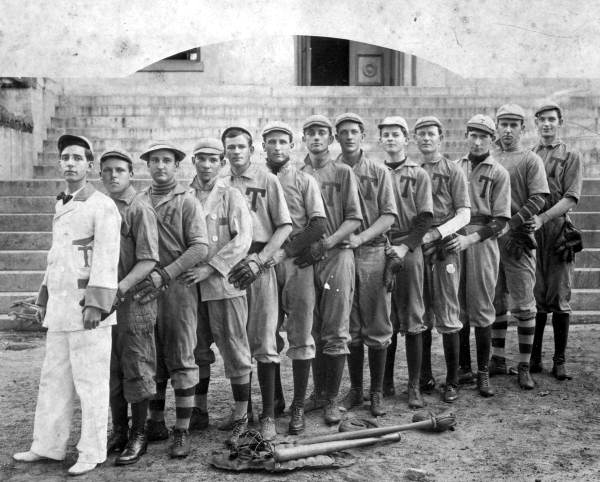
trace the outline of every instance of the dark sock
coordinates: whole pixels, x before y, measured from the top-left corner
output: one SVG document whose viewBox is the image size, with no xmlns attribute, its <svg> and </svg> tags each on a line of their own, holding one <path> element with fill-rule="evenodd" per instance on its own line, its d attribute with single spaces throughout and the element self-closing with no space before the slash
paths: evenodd
<svg viewBox="0 0 600 482">
<path fill-rule="evenodd" d="M 458 332 L 454 333 L 447 333 L 443 334 L 443 346 L 446 364 L 447 373 L 446 376 L 446 384 L 454 385 L 458 385 L 458 371 L 459 351 L 460 341 Z"/>
<path fill-rule="evenodd" d="M 257 372 L 262 398 L 262 416 L 267 417 L 274 418 L 274 390 L 275 382 L 274 378 L 275 374 L 275 363 L 267 363 L 257 362 Z"/>
<path fill-rule="evenodd" d="M 247 396 L 248 404 L 247 413 L 249 414 L 253 413 L 252 398 L 252 382 L 253 372 L 251 371 L 249 375 L 248 390 L 248 392 Z"/>
<path fill-rule="evenodd" d="M 422 345 L 421 378 L 428 379 L 432 377 L 431 358 L 432 333 L 430 329 L 421 332 Z"/>
<path fill-rule="evenodd" d="M 148 414 L 149 400 L 145 399 L 138 402 L 131 404 L 132 422 L 132 432 L 137 433 L 143 433 L 146 419 Z"/>
<path fill-rule="evenodd" d="M 554 340 L 555 350 L 553 360 L 556 364 L 563 364 L 565 361 L 565 353 L 568 340 L 569 327 L 570 323 L 570 313 L 553 313 L 552 319 L 554 334 Z"/>
<path fill-rule="evenodd" d="M 195 387 L 195 394 L 200 395 L 206 395 L 208 392 L 210 377 L 206 377 L 208 378 L 201 378 L 200 377 L 199 382 Z"/>
<path fill-rule="evenodd" d="M 315 357 L 312 361 L 312 368 L 314 389 L 314 393 L 317 398 L 322 398 L 324 390 L 325 382 L 324 378 L 325 376 L 324 356 L 322 352 L 317 349 Z"/>
<path fill-rule="evenodd" d="M 346 355 L 328 355 L 324 354 L 323 356 L 325 361 L 325 382 L 326 400 L 334 400 L 338 395 L 346 359 Z"/>
<path fill-rule="evenodd" d="M 156 382 L 156 394 L 149 402 L 150 418 L 155 421 L 164 420 L 165 401 L 166 393 L 167 381 L 161 382 Z"/>
<path fill-rule="evenodd" d="M 232 384 L 231 385 L 233 397 L 234 401 L 240 402 L 248 400 L 250 389 L 250 383 L 240 384 Z"/>
<path fill-rule="evenodd" d="M 405 337 L 405 348 L 407 361 L 408 377 L 408 383 L 412 386 L 419 386 L 419 382 L 422 371 L 423 339 L 422 333 L 416 334 L 407 334 Z"/>
<path fill-rule="evenodd" d="M 310 371 L 311 361 L 309 360 L 292 360 L 293 380 L 294 389 L 293 406 L 302 407 L 305 399 Z"/>
<path fill-rule="evenodd" d="M 351 384 L 351 388 L 359 390 L 363 390 L 363 376 L 364 354 L 364 348 L 362 343 L 357 345 L 349 345 L 350 352 L 347 356 L 348 368 Z"/>
<path fill-rule="evenodd" d="M 536 315 L 534 336 L 531 357 L 532 361 L 541 362 L 542 358 L 543 337 L 545 328 L 547 321 L 547 313 L 542 313 L 538 312 Z"/>
<path fill-rule="evenodd" d="M 391 343 L 388 347 L 386 351 L 386 356 L 384 376 L 384 383 L 389 386 L 392 386 L 394 382 L 394 372 L 395 358 L 397 347 L 397 340 L 398 334 L 394 333 L 391 339 Z"/>
<path fill-rule="evenodd" d="M 368 352 L 370 375 L 371 380 L 370 391 L 371 393 L 378 392 L 382 392 L 383 388 L 383 378 L 385 367 L 387 353 L 387 349 L 379 349 L 369 348 Z"/>
<path fill-rule="evenodd" d="M 115 429 L 122 429 L 127 430 L 128 426 L 128 406 L 127 402 L 123 396 L 122 392 L 110 396 L 110 406 L 112 417 L 112 424 Z"/>
<path fill-rule="evenodd" d="M 491 348 L 491 325 L 486 327 L 474 327 L 475 334 L 477 358 L 478 371 L 488 371 Z"/>
<path fill-rule="evenodd" d="M 471 370 L 470 338 L 470 325 L 468 321 L 465 321 L 462 328 L 459 333 L 460 340 L 459 361 L 459 366 L 467 371 Z M 491 334 L 491 328 L 490 331 Z"/>
<path fill-rule="evenodd" d="M 282 387 L 280 371 L 280 365 L 279 363 L 275 363 L 274 376 L 274 399 L 277 400 L 284 400 L 284 396 Z"/>
</svg>

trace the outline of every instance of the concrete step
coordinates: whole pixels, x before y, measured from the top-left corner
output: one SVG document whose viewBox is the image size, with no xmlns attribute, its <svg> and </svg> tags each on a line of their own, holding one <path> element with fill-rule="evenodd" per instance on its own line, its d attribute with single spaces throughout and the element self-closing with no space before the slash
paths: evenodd
<svg viewBox="0 0 600 482">
<path fill-rule="evenodd" d="M 592 310 L 586 311 L 580 310 L 576 310 L 571 313 L 570 322 L 575 325 L 588 324 L 596 324 L 600 323 L 600 310 Z"/>
<path fill-rule="evenodd" d="M 23 292 L 0 292 L 0 314 L 4 314 L 8 313 L 10 305 L 15 302 L 29 297 L 37 295 L 37 290 L 30 292 L 21 291 Z"/>
<path fill-rule="evenodd" d="M 44 271 L 37 270 L 33 271 L 17 270 L 19 271 L 0 271 L 0 292 L 4 291 L 19 292 L 26 292 L 37 291 L 43 279 Z"/>
<path fill-rule="evenodd" d="M 34 251 L 49 250 L 51 246 L 51 232 L 27 232 L 21 231 L 19 232 L 0 232 L 0 244 L 3 250 L 11 251 L 18 250 Z"/>
<path fill-rule="evenodd" d="M 0 232 L 22 231 L 31 232 L 37 232 L 41 231 L 50 232 L 52 229 L 52 214 L 33 214 L 0 214 Z"/>
<path fill-rule="evenodd" d="M 581 229 L 583 241 L 584 248 L 600 247 L 600 230 L 591 230 Z"/>
<path fill-rule="evenodd" d="M 64 181 L 57 178 L 49 179 L 32 179 L 16 181 L 0 181 L 0 200 L 4 197 L 33 196 L 54 196 L 54 194 L 64 190 Z M 138 190 L 142 189 L 150 184 L 148 179 L 133 178 L 132 183 L 133 187 Z M 102 183 L 96 178 L 92 178 L 91 181 L 96 188 L 102 189 Z"/>
<path fill-rule="evenodd" d="M 35 251 L 9 250 L 11 251 L 0 251 L 0 272 L 7 270 L 24 270 L 41 271 L 45 270 L 47 261 L 47 251 L 43 250 Z"/>
<path fill-rule="evenodd" d="M 587 289 L 573 289 L 572 292 L 571 305 L 579 310 L 588 311 L 600 311 L 600 288 L 589 288 Z"/>
<path fill-rule="evenodd" d="M 586 248 L 581 252 L 576 255 L 576 259 L 575 263 L 577 268 L 600 268 L 600 247 L 589 247 L 591 248 Z"/>
<path fill-rule="evenodd" d="M 596 211 L 594 212 L 571 212 L 569 215 L 576 226 L 581 227 L 585 227 L 586 230 L 600 229 L 600 211 Z"/>
<path fill-rule="evenodd" d="M 10 196 L 0 196 L 0 213 L 53 213 L 56 200 L 55 195 L 50 196 L 30 196 L 26 197 Z"/>
<path fill-rule="evenodd" d="M 586 195 L 600 195 L 600 178 L 584 178 L 582 186 L 582 193 Z"/>
<path fill-rule="evenodd" d="M 576 268 L 574 271 L 573 288 L 582 289 L 592 289 L 600 287 L 600 268 L 586 268 Z"/>
<path fill-rule="evenodd" d="M 584 193 L 580 198 L 575 211 L 578 212 L 591 212 L 600 210 L 600 194 L 589 195 Z"/>
</svg>

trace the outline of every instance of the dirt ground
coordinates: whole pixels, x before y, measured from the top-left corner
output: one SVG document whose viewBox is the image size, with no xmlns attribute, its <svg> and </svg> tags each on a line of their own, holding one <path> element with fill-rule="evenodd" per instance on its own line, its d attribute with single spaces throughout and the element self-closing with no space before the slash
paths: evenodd
<svg viewBox="0 0 600 482">
<path fill-rule="evenodd" d="M 151 444 L 146 455 L 135 465 L 120 469 L 113 465 L 114 455 L 102 466 L 79 479 L 96 481 L 263 480 L 325 481 L 330 480 L 437 480 L 441 481 L 518 480 L 600 480 L 600 376 L 597 369 L 600 363 L 600 325 L 573 326 L 569 343 L 568 368 L 573 380 L 558 383 L 548 372 L 535 376 L 537 387 L 528 393 L 519 389 L 514 376 L 493 377 L 498 394 L 490 399 L 481 398 L 473 387 L 462 388 L 459 400 L 450 407 L 441 401 L 439 394 L 425 396 L 428 408 L 437 412 L 450 408 L 455 412 L 458 423 L 456 431 L 443 433 L 403 432 L 401 442 L 349 451 L 356 459 L 353 465 L 339 469 L 311 470 L 272 474 L 266 472 L 237 474 L 219 471 L 208 464 L 213 451 L 221 449 L 225 433 L 217 430 L 215 422 L 229 414 L 230 389 L 223 376 L 223 368 L 220 359 L 214 367 L 209 398 L 211 408 L 211 427 L 205 432 L 192 434 L 192 454 L 185 460 L 170 460 L 167 454 L 167 442 Z M 15 463 L 10 454 L 29 449 L 41 362 L 44 354 L 44 335 L 0 333 L 0 469 L 0 479 L 13 481 L 36 480 L 54 481 L 66 479 L 66 469 L 75 461 L 79 417 L 77 408 L 67 459 L 62 462 Z M 396 370 L 397 395 L 384 401 L 388 413 L 379 419 L 382 426 L 411 422 L 413 412 L 406 407 L 406 367 L 403 348 L 399 348 Z M 439 381 L 443 381 L 444 371 L 440 336 L 434 335 L 434 373 Z M 337 430 L 323 425 L 320 414 L 316 412 L 308 415 L 307 434 L 320 434 Z M 287 400 L 291 398 L 291 362 L 284 357 L 282 368 Z M 551 327 L 545 341 L 545 365 L 551 367 L 552 337 Z M 510 354 L 516 351 L 516 327 L 510 327 L 507 343 Z M 279 439 L 285 439 L 288 417 L 277 420 Z M 168 425 L 174 422 L 173 395 L 169 390 Z M 348 413 L 347 417 L 367 417 L 369 412 L 358 408 Z M 253 399 L 259 400 L 258 387 L 253 387 Z M 349 383 L 346 375 L 342 390 L 344 394 Z"/>
</svg>

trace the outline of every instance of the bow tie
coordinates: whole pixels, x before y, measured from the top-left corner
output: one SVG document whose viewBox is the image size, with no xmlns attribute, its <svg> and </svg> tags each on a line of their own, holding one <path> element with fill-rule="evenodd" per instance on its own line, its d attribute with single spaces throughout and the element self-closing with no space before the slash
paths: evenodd
<svg viewBox="0 0 600 482">
<path fill-rule="evenodd" d="M 61 200 L 63 201 L 63 205 L 67 203 L 72 199 L 73 199 L 73 196 L 64 192 L 60 192 L 56 197 L 57 200 Z"/>
</svg>

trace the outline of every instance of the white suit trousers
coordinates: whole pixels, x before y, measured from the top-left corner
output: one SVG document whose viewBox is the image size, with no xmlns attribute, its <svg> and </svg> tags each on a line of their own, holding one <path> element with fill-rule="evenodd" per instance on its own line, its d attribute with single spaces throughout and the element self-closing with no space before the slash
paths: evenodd
<svg viewBox="0 0 600 482">
<path fill-rule="evenodd" d="M 79 452 L 78 461 L 88 463 L 103 463 L 107 457 L 106 451 L 109 402 L 109 383 L 111 344 L 111 327 L 107 326 L 89 330 L 62 332 L 47 332 L 46 351 L 42 369 L 34 425 L 32 451 L 39 455 L 58 460 L 65 459 L 73 411 L 73 405 L 76 394 L 80 399 L 82 416 L 81 433 L 77 448 Z"/>
</svg>

